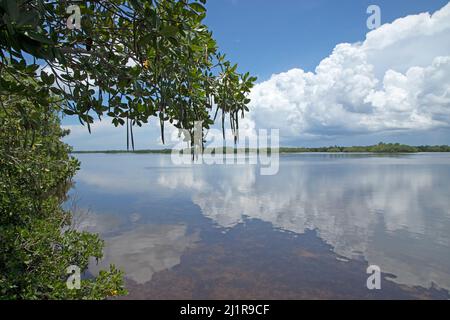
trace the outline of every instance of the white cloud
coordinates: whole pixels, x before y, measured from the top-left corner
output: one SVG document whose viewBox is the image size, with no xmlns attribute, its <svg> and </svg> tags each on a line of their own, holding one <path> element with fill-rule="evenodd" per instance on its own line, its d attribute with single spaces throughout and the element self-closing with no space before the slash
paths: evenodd
<svg viewBox="0 0 450 320">
<path fill-rule="evenodd" d="M 126 271 L 126 277 L 140 284 L 150 281 L 155 273 L 172 268 L 180 263 L 181 257 L 185 250 L 194 247 L 199 238 L 198 233 L 194 233 L 188 234 L 186 225 L 141 225 L 130 231 L 126 231 L 111 237 L 105 237 L 106 245 L 104 249 L 104 257 L 97 263 L 93 261 L 89 266 L 89 271 L 97 275 L 100 270 L 108 269 L 109 265 L 112 263 L 122 270 Z"/>
<path fill-rule="evenodd" d="M 450 3 L 432 15 L 425 13 L 404 17 L 368 33 L 364 42 L 351 44 L 347 43 L 338 44 L 330 55 L 321 61 L 314 72 L 306 72 L 300 69 L 292 69 L 287 72 L 273 75 L 269 80 L 256 85 L 251 94 L 251 115 L 257 127 L 280 128 L 280 132 L 283 137 L 317 137 L 336 136 L 359 133 L 376 133 L 395 130 L 411 131 L 428 130 L 440 127 L 450 127 Z"/>
</svg>

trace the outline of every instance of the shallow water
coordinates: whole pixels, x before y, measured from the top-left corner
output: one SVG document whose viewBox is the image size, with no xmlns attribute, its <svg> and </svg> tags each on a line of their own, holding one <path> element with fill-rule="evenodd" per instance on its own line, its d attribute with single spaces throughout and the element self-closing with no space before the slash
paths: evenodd
<svg viewBox="0 0 450 320">
<path fill-rule="evenodd" d="M 262 176 L 257 165 L 207 165 L 177 166 L 172 164 L 170 155 L 102 154 L 76 154 L 82 165 L 71 194 L 80 214 L 75 218 L 79 228 L 97 232 L 106 240 L 105 257 L 98 265 L 91 264 L 91 274 L 113 263 L 125 271 L 129 298 L 237 299 L 360 298 L 448 298 L 450 287 L 450 154 L 435 153 L 386 156 L 366 154 L 293 154 L 281 155 L 278 175 Z M 367 290 L 367 265 L 378 265 L 382 271 L 381 290 Z"/>
</svg>

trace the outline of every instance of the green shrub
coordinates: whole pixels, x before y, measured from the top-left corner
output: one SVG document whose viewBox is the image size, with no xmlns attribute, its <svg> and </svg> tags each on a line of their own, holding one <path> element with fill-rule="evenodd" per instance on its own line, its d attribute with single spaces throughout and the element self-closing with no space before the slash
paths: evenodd
<svg viewBox="0 0 450 320">
<path fill-rule="evenodd" d="M 74 230 L 71 226 L 71 213 L 61 208 L 71 185 L 72 178 L 79 167 L 78 161 L 69 155 L 70 147 L 62 142 L 61 138 L 68 133 L 61 129 L 55 106 L 36 106 L 25 100 L 15 97 L 2 95 L 0 103 L 0 255 L 0 299 L 102 299 L 109 296 L 124 294 L 122 273 L 111 266 L 109 271 L 103 271 L 96 278 L 82 279 L 81 289 L 68 289 L 66 282 L 69 275 L 65 270 L 71 265 L 77 265 L 83 273 L 87 268 L 89 259 L 102 257 L 103 242 L 98 235 Z"/>
</svg>

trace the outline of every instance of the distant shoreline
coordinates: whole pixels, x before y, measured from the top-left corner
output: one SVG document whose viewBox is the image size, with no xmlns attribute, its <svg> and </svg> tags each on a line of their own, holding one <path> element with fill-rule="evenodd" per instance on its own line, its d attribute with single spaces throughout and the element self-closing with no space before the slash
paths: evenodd
<svg viewBox="0 0 450 320">
<path fill-rule="evenodd" d="M 431 145 L 413 146 L 395 143 L 380 143 L 376 145 L 366 146 L 356 146 L 346 147 L 340 146 L 318 147 L 313 148 L 307 147 L 282 147 L 278 148 L 279 153 L 318 153 L 322 152 L 331 153 L 408 153 L 431 152 L 450 152 L 450 146 L 446 145 L 430 146 Z M 145 154 L 170 154 L 173 149 L 164 149 L 127 150 L 82 150 L 72 151 L 73 154 L 87 154 L 91 153 L 116 154 L 124 153 Z M 221 149 L 223 154 L 230 154 L 239 152 L 246 153 L 258 153 L 264 150 L 270 153 L 272 149 L 236 148 L 229 147 Z M 183 149 L 184 152 L 189 153 L 191 149 Z M 210 148 L 206 148 L 204 151 L 209 152 Z"/>
</svg>

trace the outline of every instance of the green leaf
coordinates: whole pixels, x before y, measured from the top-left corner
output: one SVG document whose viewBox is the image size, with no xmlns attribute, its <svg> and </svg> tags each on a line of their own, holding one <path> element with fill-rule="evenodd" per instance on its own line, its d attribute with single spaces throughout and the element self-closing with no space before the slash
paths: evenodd
<svg viewBox="0 0 450 320">
<path fill-rule="evenodd" d="M 68 115 L 74 115 L 77 114 L 73 111 L 68 109 L 64 109 L 63 112 Z"/>
<path fill-rule="evenodd" d="M 12 21 L 17 22 L 17 20 L 19 16 L 19 12 L 18 1 L 16 0 L 6 0 L 6 11 L 7 13 L 10 17 Z"/>
<path fill-rule="evenodd" d="M 140 1 L 136 0 L 129 0 L 129 1 L 133 7 L 133 8 L 137 10 L 141 10 L 142 9 L 142 5 Z"/>
<path fill-rule="evenodd" d="M 48 78 L 48 82 L 47 83 L 48 85 L 52 85 L 53 84 L 55 80 L 55 76 L 54 74 L 50 74 Z"/>
<path fill-rule="evenodd" d="M 149 44 L 153 41 L 154 37 L 154 35 L 150 33 L 148 34 L 143 37 L 138 41 L 140 45 L 145 45 Z"/>
<path fill-rule="evenodd" d="M 168 37 L 172 37 L 176 36 L 179 30 L 177 27 L 170 25 L 166 25 L 168 26 L 163 26 L 160 32 L 163 36 Z"/>
<path fill-rule="evenodd" d="M 19 26 L 33 26 L 33 27 L 37 26 L 37 25 L 39 21 L 39 16 L 35 13 L 37 12 L 25 12 L 21 14 L 17 22 Z"/>
<path fill-rule="evenodd" d="M 44 84 L 48 85 L 52 85 L 55 79 L 55 76 L 52 74 L 48 75 L 45 71 L 41 71 L 41 79 L 44 83 Z"/>
<path fill-rule="evenodd" d="M 57 88 L 53 87 L 50 88 L 50 89 L 52 93 L 58 95 L 62 94 L 61 90 Z"/>
<path fill-rule="evenodd" d="M 197 12 L 200 13 L 206 12 L 206 11 L 205 7 L 198 3 L 192 3 L 188 5 L 190 6 L 190 7 Z"/>
<path fill-rule="evenodd" d="M 25 35 L 34 40 L 43 44 L 52 45 L 54 45 L 54 42 L 50 39 L 48 38 L 44 35 L 37 32 L 27 32 L 29 31 L 25 32 Z"/>
</svg>

